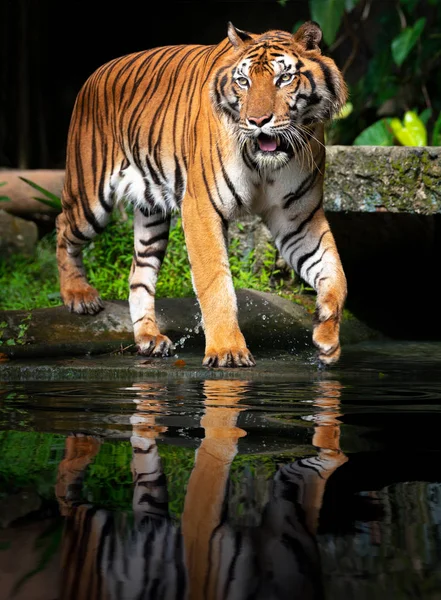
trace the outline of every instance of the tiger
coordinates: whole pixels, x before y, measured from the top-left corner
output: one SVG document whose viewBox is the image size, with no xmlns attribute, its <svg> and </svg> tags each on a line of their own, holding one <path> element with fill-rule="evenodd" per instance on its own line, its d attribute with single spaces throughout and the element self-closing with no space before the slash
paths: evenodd
<svg viewBox="0 0 441 600">
<path fill-rule="evenodd" d="M 294 33 L 272 29 L 262 34 L 249 33 L 228 22 L 227 37 L 216 45 L 180 45 L 159 47 L 126 55 L 104 64 L 91 75 L 80 90 L 74 106 L 67 141 L 65 180 L 62 196 L 62 210 L 57 219 L 57 257 L 62 301 L 73 313 L 95 314 L 105 307 L 98 293 L 87 281 L 81 253 L 85 245 L 104 230 L 116 203 L 123 198 L 134 207 L 134 254 L 129 276 L 129 305 L 136 346 L 140 354 L 156 357 L 171 355 L 174 346 L 169 338 L 160 332 L 155 315 L 155 293 L 158 274 L 168 243 L 171 214 L 180 211 L 194 290 L 200 307 L 205 338 L 204 367 L 252 367 L 256 363 L 238 323 L 237 301 L 229 264 L 227 243 L 228 223 L 248 212 L 261 218 L 273 237 L 276 248 L 292 269 L 317 292 L 312 336 L 320 364 L 328 365 L 337 361 L 341 353 L 339 335 L 342 310 L 347 294 L 347 282 L 336 245 L 323 208 L 323 184 L 325 164 L 324 124 L 341 110 L 347 98 L 347 86 L 333 59 L 322 55 L 319 45 L 323 34 L 318 24 L 309 20 Z"/>
</svg>

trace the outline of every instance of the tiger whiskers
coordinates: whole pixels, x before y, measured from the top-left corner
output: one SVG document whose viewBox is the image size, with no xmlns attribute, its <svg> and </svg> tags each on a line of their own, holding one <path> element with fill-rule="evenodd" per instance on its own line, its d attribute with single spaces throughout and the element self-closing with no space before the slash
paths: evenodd
<svg viewBox="0 0 441 600">
<path fill-rule="evenodd" d="M 291 124 L 287 131 L 296 141 L 300 149 L 299 153 L 302 157 L 302 161 L 301 168 L 303 171 L 304 167 L 305 156 L 306 156 L 308 169 L 311 169 L 313 167 L 314 161 L 312 150 L 308 140 L 305 137 L 302 131 L 298 129 L 295 125 Z"/>
<path fill-rule="evenodd" d="M 297 126 L 302 130 L 311 138 L 324 149 L 326 148 L 324 143 L 320 140 L 314 135 L 315 131 L 309 126 L 301 124 L 301 125 Z"/>
</svg>

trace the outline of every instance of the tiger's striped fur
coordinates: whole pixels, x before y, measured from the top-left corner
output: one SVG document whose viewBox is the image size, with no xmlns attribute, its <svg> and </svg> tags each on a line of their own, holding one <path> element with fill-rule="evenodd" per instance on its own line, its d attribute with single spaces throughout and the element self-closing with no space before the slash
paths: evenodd
<svg viewBox="0 0 441 600">
<path fill-rule="evenodd" d="M 323 123 L 340 109 L 346 98 L 346 86 L 334 62 L 320 53 L 321 30 L 314 22 L 305 23 L 295 34 L 275 30 L 259 35 L 242 32 L 229 23 L 228 37 L 216 46 L 189 45 L 162 47 L 118 58 L 98 69 L 87 81 L 78 95 L 72 117 L 68 140 L 65 184 L 62 196 L 63 212 L 57 219 L 58 241 L 57 254 L 62 300 L 73 312 L 94 314 L 103 306 L 98 294 L 86 281 L 81 255 L 84 244 L 103 231 L 116 201 L 123 197 L 135 206 L 134 257 L 130 275 L 130 307 L 135 339 L 141 354 L 158 356 L 170 353 L 172 342 L 159 331 L 155 317 L 154 300 L 157 276 L 167 245 L 171 211 L 180 208 L 194 286 L 201 308 L 206 341 L 205 366 L 251 366 L 255 364 L 238 324 L 236 301 L 225 242 L 228 221 L 247 211 L 259 215 L 272 233 L 277 247 L 290 266 L 317 291 L 317 307 L 313 337 L 321 362 L 332 363 L 340 357 L 339 322 L 346 295 L 346 280 L 322 205 L 325 158 Z"/>
</svg>

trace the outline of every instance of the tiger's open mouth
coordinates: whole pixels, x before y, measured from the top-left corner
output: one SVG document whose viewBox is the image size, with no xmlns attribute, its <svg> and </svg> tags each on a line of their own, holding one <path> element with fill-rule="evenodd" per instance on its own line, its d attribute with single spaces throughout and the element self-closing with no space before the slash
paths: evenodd
<svg viewBox="0 0 441 600">
<path fill-rule="evenodd" d="M 256 148 L 262 152 L 268 153 L 281 152 L 288 152 L 292 151 L 292 149 L 283 138 L 279 138 L 278 136 L 271 136 L 261 133 L 256 139 Z"/>
</svg>

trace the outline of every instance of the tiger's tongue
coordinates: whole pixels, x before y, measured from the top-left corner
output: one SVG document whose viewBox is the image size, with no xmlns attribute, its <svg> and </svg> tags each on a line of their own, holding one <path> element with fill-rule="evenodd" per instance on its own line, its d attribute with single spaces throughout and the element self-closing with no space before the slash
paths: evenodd
<svg viewBox="0 0 441 600">
<path fill-rule="evenodd" d="M 277 143 L 275 139 L 265 135 L 266 134 L 261 134 L 257 139 L 259 146 L 259 147 L 262 151 L 266 151 L 271 152 L 275 151 L 277 147 Z"/>
</svg>

